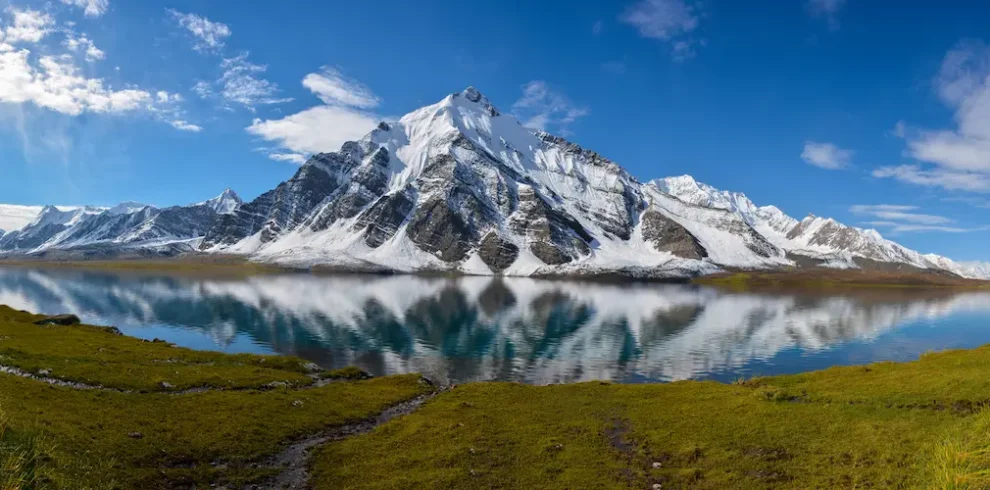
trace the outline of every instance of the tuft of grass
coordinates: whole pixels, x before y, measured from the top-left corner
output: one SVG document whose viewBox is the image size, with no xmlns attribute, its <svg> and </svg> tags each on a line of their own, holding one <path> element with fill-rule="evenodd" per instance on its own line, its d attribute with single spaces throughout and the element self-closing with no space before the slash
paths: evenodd
<svg viewBox="0 0 990 490">
<path fill-rule="evenodd" d="M 990 410 L 985 406 L 975 415 L 973 424 L 962 433 L 945 439 L 937 444 L 932 462 L 934 475 L 932 488 L 940 490 L 970 490 L 990 488 Z"/>
<path fill-rule="evenodd" d="M 53 451 L 54 445 L 49 441 L 36 436 L 29 436 L 12 431 L 9 427 L 7 417 L 0 406 L 0 490 L 31 490 L 47 488 L 51 480 L 50 467 L 46 465 L 50 460 L 50 455 Z"/>
</svg>

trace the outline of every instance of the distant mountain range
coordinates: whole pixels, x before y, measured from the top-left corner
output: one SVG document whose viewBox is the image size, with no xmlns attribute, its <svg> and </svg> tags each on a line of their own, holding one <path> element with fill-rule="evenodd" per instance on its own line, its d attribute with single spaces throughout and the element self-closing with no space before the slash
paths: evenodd
<svg viewBox="0 0 990 490">
<path fill-rule="evenodd" d="M 512 117 L 502 113 L 472 87 L 378 127 L 360 141 L 345 143 L 338 152 L 313 155 L 292 178 L 245 204 L 231 190 L 204 203 L 161 209 L 130 202 L 110 209 L 45 207 L 29 225 L 0 235 L 0 254 L 46 256 L 172 255 L 191 252 L 246 255 L 254 260 L 299 267 L 321 266 L 351 270 L 411 272 L 430 271 L 534 276 L 614 274 L 648 278 L 690 277 L 726 269 L 777 269 L 795 267 L 864 268 L 949 273 L 968 278 L 990 279 L 988 265 L 958 263 L 942 256 L 921 254 L 882 237 L 878 232 L 847 226 L 830 219 L 810 216 L 798 222 L 773 206 L 758 207 L 743 194 L 718 190 L 684 175 L 641 183 L 613 161 L 555 135 L 528 130 Z M 0 223 L 6 208 L 0 206 Z"/>
</svg>

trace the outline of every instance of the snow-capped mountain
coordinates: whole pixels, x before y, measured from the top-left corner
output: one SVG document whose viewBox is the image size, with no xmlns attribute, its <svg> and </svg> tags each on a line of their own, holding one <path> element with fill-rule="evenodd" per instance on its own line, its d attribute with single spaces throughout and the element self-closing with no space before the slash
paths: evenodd
<svg viewBox="0 0 990 490">
<path fill-rule="evenodd" d="M 717 190 L 686 176 L 661 179 L 642 184 L 609 159 L 558 137 L 524 128 L 516 119 L 502 113 L 472 87 L 409 114 L 393 123 L 382 123 L 362 140 L 345 143 L 340 151 L 315 155 L 289 180 L 219 220 L 200 245 L 203 252 L 245 254 L 256 260 L 296 266 L 323 266 L 367 270 L 384 269 L 403 272 L 441 270 L 477 274 L 533 275 L 622 274 L 643 277 L 684 277 L 730 268 L 768 269 L 798 266 L 855 267 L 889 266 L 950 272 L 970 277 L 990 277 L 985 267 L 961 265 L 944 258 L 924 256 L 883 238 L 875 231 L 850 227 L 814 216 L 798 222 L 773 206 L 758 207 L 742 194 Z"/>
<path fill-rule="evenodd" d="M 0 236 L 0 254 L 42 254 L 65 250 L 100 256 L 124 250 L 166 254 L 200 252 L 244 255 L 254 260 L 299 267 L 322 267 L 369 271 L 450 271 L 470 274 L 532 276 L 620 274 L 633 277 L 682 278 L 729 269 L 776 269 L 798 267 L 871 268 L 945 273 L 990 280 L 990 265 L 958 263 L 944 257 L 921 254 L 882 237 L 878 232 L 847 226 L 830 219 L 811 216 L 799 221 L 773 206 L 757 206 L 743 194 L 715 189 L 686 175 L 642 183 L 609 159 L 557 136 L 523 127 L 516 119 L 502 113 L 476 89 L 469 88 L 378 127 L 361 140 L 345 143 L 339 151 L 314 155 L 291 178 L 246 204 L 230 189 L 213 199 L 189 206 L 162 209 L 130 202 L 109 209 L 45 207 L 29 225 Z"/>
<path fill-rule="evenodd" d="M 43 207 L 34 220 L 22 228 L 0 235 L 0 254 L 13 255 L 36 255 L 53 252 L 77 252 L 86 256 L 106 256 L 128 251 L 163 253 L 171 254 L 194 251 L 200 240 L 223 213 L 234 212 L 241 202 L 235 193 L 228 190 L 217 197 L 191 206 L 178 206 L 161 209 L 143 204 L 128 202 L 109 208 L 84 207 L 78 208 L 61 208 L 50 206 Z"/>
</svg>

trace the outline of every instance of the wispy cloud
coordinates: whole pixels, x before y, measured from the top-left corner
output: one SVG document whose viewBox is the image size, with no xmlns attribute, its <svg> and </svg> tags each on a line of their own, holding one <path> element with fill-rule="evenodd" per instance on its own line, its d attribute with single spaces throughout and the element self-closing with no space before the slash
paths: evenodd
<svg viewBox="0 0 990 490">
<path fill-rule="evenodd" d="M 810 15 L 817 18 L 823 18 L 827 20 L 830 29 L 837 30 L 840 26 L 838 19 L 838 14 L 846 4 L 846 0 L 808 0 L 806 4 L 806 8 Z"/>
<path fill-rule="evenodd" d="M 545 130 L 552 129 L 565 134 L 569 133 L 569 125 L 590 113 L 588 108 L 574 103 L 566 96 L 550 88 L 546 81 L 536 80 L 522 86 L 523 94 L 512 106 L 512 114 L 522 122 L 524 126 L 537 130 Z"/>
<path fill-rule="evenodd" d="M 594 35 L 598 35 L 602 33 L 604 29 L 604 22 L 600 20 L 595 22 L 592 26 L 592 34 Z"/>
<path fill-rule="evenodd" d="M 179 130 L 193 132 L 198 132 L 202 131 L 202 127 L 188 122 L 183 120 L 174 120 L 169 123 L 175 128 Z"/>
<path fill-rule="evenodd" d="M 674 59 L 679 61 L 693 57 L 695 53 L 695 47 L 704 44 L 686 37 L 699 27 L 700 21 L 699 4 L 685 0 L 641 0 L 626 9 L 620 16 L 619 20 L 636 28 L 642 37 L 653 39 L 669 43 Z"/>
<path fill-rule="evenodd" d="M 380 105 L 380 99 L 372 93 L 370 89 L 356 80 L 346 78 L 337 69 L 330 67 L 323 67 L 320 73 L 312 73 L 305 76 L 302 82 L 303 86 L 311 91 L 327 105 L 340 105 L 361 108 L 372 108 Z"/>
<path fill-rule="evenodd" d="M 902 233 L 933 232 L 962 233 L 987 230 L 988 226 L 970 227 L 964 227 L 956 225 L 956 220 L 944 216 L 922 213 L 917 206 L 905 205 L 878 204 L 880 205 L 855 205 L 850 207 L 850 212 L 856 215 L 873 219 L 863 222 L 864 225 L 885 229 L 887 232 L 895 234 Z"/>
<path fill-rule="evenodd" d="M 167 11 L 174 20 L 194 37 L 194 49 L 204 52 L 217 52 L 224 47 L 226 38 L 230 37 L 232 33 L 229 27 L 225 24 L 218 22 L 214 22 L 202 16 L 191 13 L 182 13 L 172 9 L 167 9 Z"/>
<path fill-rule="evenodd" d="M 245 52 L 233 58 L 225 58 L 221 63 L 222 75 L 217 83 L 221 86 L 220 95 L 228 101 L 238 103 L 252 110 L 258 105 L 266 105 L 283 103 L 292 101 L 292 98 L 278 96 L 280 91 L 277 84 L 256 76 L 267 71 L 267 66 L 254 64 L 248 60 L 249 53 Z"/>
<path fill-rule="evenodd" d="M 282 161 L 296 164 L 301 165 L 305 163 L 306 159 L 304 155 L 296 153 L 269 153 L 268 157 L 276 161 Z"/>
<path fill-rule="evenodd" d="M 302 84 L 324 103 L 280 119 L 264 120 L 256 118 L 246 130 L 251 134 L 279 145 L 281 151 L 268 151 L 268 156 L 274 160 L 302 164 L 309 154 L 338 150 L 344 142 L 357 140 L 372 130 L 382 117 L 371 111 L 380 104 L 380 99 L 367 86 L 356 80 L 346 77 L 337 68 L 325 67 L 319 72 L 308 74 L 303 79 Z"/>
<path fill-rule="evenodd" d="M 831 143 L 824 143 L 809 141 L 804 146 L 801 157 L 806 163 L 825 169 L 834 170 L 845 168 L 850 164 L 853 155 L 853 151 L 841 148 Z"/>
<path fill-rule="evenodd" d="M 973 192 L 990 192 L 990 47 L 981 41 L 969 40 L 960 43 L 946 54 L 933 84 L 938 97 L 953 110 L 957 128 L 952 129 L 932 130 L 913 128 L 902 122 L 895 127 L 893 134 L 905 140 L 908 155 L 927 165 L 917 164 L 880 167 L 872 175 L 881 178 L 892 178 L 912 184 Z"/>
<path fill-rule="evenodd" d="M 60 0 L 64 4 L 84 9 L 84 15 L 87 17 L 99 17 L 105 14 L 109 9 L 109 0 Z"/>
<path fill-rule="evenodd" d="M 850 212 L 859 215 L 865 215 L 885 220 L 927 225 L 941 225 L 954 222 L 954 220 L 941 216 L 927 214 L 917 213 L 918 207 L 907 205 L 896 205 L 882 204 L 880 205 L 855 205 L 850 208 Z"/>
<path fill-rule="evenodd" d="M 92 40 L 84 35 L 77 37 L 72 33 L 68 33 L 63 43 L 64 46 L 70 51 L 83 54 L 86 60 L 91 62 L 105 59 L 105 53 L 94 45 Z"/>
</svg>

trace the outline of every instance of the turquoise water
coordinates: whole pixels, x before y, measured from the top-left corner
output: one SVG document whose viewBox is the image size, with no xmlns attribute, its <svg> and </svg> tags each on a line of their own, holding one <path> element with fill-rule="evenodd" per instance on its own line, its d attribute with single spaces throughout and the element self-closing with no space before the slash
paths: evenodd
<svg viewBox="0 0 990 490">
<path fill-rule="evenodd" d="M 235 280 L 180 277 L 161 274 L 96 272 L 79 270 L 0 268 L 0 304 L 43 313 L 75 312 L 88 323 L 119 326 L 126 334 L 144 338 L 160 338 L 195 349 L 297 355 L 329 368 L 356 365 L 376 375 L 419 372 L 443 382 L 509 380 L 539 384 L 596 380 L 639 382 L 703 379 L 731 380 L 743 376 L 801 372 L 837 365 L 913 360 L 926 351 L 972 347 L 990 343 L 990 293 L 898 290 L 859 290 L 846 293 L 734 293 L 688 285 L 620 284 L 473 277 L 450 279 L 403 276 L 314 276 L 302 274 L 263 276 Z"/>
</svg>

